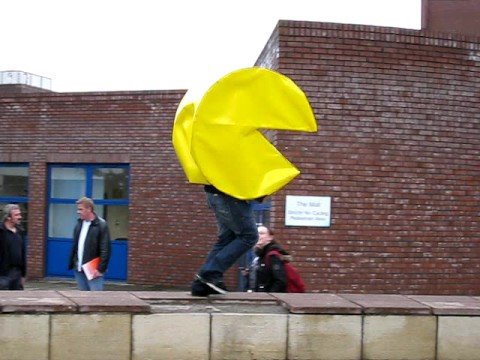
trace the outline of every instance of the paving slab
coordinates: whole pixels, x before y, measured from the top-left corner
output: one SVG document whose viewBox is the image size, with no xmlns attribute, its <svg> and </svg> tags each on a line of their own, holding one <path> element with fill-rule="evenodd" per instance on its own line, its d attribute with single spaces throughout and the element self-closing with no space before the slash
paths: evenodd
<svg viewBox="0 0 480 360">
<path fill-rule="evenodd" d="M 209 296 L 209 301 L 212 307 L 216 309 L 216 312 L 247 314 L 261 313 L 278 314 L 287 314 L 288 312 L 286 309 L 276 297 L 268 293 L 264 293 L 260 292 L 256 293 L 240 292 L 229 292 L 228 294 L 222 295 L 217 294 Z"/>
<path fill-rule="evenodd" d="M 147 313 L 151 312 L 151 307 L 147 302 L 127 292 L 115 291 L 86 291 L 72 290 L 70 291 L 59 291 L 59 293 L 73 302 L 78 305 L 78 312 L 118 312 L 141 313 Z"/>
<path fill-rule="evenodd" d="M 389 294 L 339 294 L 339 296 L 356 304 L 362 307 L 363 314 L 376 315 L 431 315 L 431 310 L 429 306 L 420 303 L 403 295 Z"/>
<path fill-rule="evenodd" d="M 285 308 L 280 305 L 278 299 L 266 293 L 255 293 L 233 292 L 223 295 L 218 294 L 205 297 L 197 297 L 193 296 L 188 292 L 169 291 L 147 292 L 131 292 L 131 294 L 143 300 L 151 305 L 151 312 L 156 313 L 229 313 L 233 312 L 244 313 L 286 313 Z"/>
<path fill-rule="evenodd" d="M 46 278 L 28 279 L 25 284 L 25 290 L 78 290 L 76 281 L 72 278 L 55 278 L 50 277 Z M 104 286 L 104 290 L 109 291 L 154 291 L 177 290 L 179 289 L 166 288 L 162 286 L 158 285 L 132 284 L 121 281 L 106 280 Z"/>
<path fill-rule="evenodd" d="M 185 302 L 183 301 L 194 302 L 198 301 L 203 302 L 208 302 L 208 297 L 202 297 L 192 296 L 189 291 L 130 291 L 130 295 L 131 294 L 140 299 L 145 300 L 150 302 L 165 301 L 169 302 L 172 301 L 178 301 Z"/>
<path fill-rule="evenodd" d="M 213 302 L 228 301 L 263 302 L 261 301 L 270 302 L 277 302 L 277 299 L 273 296 L 267 293 L 251 292 L 229 292 L 225 295 L 219 294 L 214 294 L 204 297 L 192 296 L 189 291 L 130 291 L 131 294 L 143 300 L 152 301 L 158 300 L 159 301 L 170 301 L 174 300 L 183 301 L 204 301 Z"/>
<path fill-rule="evenodd" d="M 354 303 L 335 294 L 322 294 L 306 293 L 302 294 L 284 293 L 271 293 L 271 295 L 277 298 L 284 307 L 288 309 L 290 313 L 301 314 L 362 314 L 362 307 Z"/>
<path fill-rule="evenodd" d="M 208 312 L 209 301 L 207 297 L 196 297 L 191 295 L 190 292 L 184 291 L 155 291 L 151 292 L 147 291 L 135 291 L 130 293 L 151 305 L 151 313 L 189 313 Z"/>
<path fill-rule="evenodd" d="M 45 313 L 68 312 L 77 312 L 77 304 L 56 291 L 50 290 L 46 290 L 42 291 L 0 291 L 0 312 L 5 313 Z"/>
<path fill-rule="evenodd" d="M 221 296 L 220 294 L 210 295 L 208 298 L 210 302 L 214 303 L 218 303 L 222 302 L 226 303 L 231 302 L 240 302 L 244 304 L 248 304 L 249 303 L 253 304 L 264 303 L 275 304 L 279 303 L 278 299 L 274 296 L 268 293 L 260 292 L 230 292 Z"/>
<path fill-rule="evenodd" d="M 433 314 L 438 315 L 480 315 L 480 300 L 474 297 L 468 296 L 451 296 L 429 295 L 410 295 L 409 298 L 426 305 L 430 307 Z"/>
</svg>

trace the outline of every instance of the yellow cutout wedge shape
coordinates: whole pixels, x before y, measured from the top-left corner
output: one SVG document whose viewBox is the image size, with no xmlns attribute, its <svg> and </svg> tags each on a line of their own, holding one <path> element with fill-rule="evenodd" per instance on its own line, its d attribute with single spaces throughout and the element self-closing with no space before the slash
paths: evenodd
<svg viewBox="0 0 480 360">
<path fill-rule="evenodd" d="M 311 107 L 305 94 L 291 79 L 277 72 L 267 69 L 255 67 L 234 71 L 221 78 L 209 88 L 200 100 L 187 93 L 178 106 L 174 124 L 172 138 L 175 151 L 189 181 L 198 184 L 211 184 L 221 191 L 239 199 L 254 199 L 272 194 L 290 182 L 299 172 L 263 135 L 258 129 L 269 129 L 316 132 L 317 124 Z"/>
</svg>

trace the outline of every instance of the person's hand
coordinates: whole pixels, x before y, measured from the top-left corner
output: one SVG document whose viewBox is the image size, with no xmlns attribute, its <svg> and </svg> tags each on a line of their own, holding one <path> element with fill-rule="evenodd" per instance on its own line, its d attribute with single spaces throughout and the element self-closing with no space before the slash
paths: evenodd
<svg viewBox="0 0 480 360">
<path fill-rule="evenodd" d="M 103 272 L 102 274 L 98 269 L 96 269 L 93 275 L 95 276 L 92 278 L 95 278 L 103 276 Z"/>
<path fill-rule="evenodd" d="M 23 278 L 22 276 L 21 281 L 22 286 L 24 286 L 26 282 L 26 278 L 24 276 Z"/>
</svg>

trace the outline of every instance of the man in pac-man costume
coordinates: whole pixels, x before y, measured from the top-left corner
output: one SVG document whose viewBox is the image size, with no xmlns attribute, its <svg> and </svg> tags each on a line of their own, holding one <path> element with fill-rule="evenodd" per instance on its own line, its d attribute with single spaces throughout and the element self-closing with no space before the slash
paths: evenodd
<svg viewBox="0 0 480 360">
<path fill-rule="evenodd" d="M 204 186 L 207 197 L 207 202 L 210 208 L 214 211 L 217 222 L 218 232 L 218 240 L 214 245 L 207 257 L 206 261 L 200 269 L 193 282 L 191 291 L 193 296 L 205 296 L 211 293 L 226 293 L 226 287 L 223 281 L 223 274 L 229 268 L 245 253 L 255 245 L 258 239 L 258 233 L 254 215 L 250 202 L 245 200 L 240 200 L 222 192 L 210 184 Z"/>
<path fill-rule="evenodd" d="M 306 96 L 294 82 L 280 73 L 267 69 L 254 67 L 238 70 L 226 75 L 211 86 L 200 99 L 192 99 L 190 90 L 182 100 L 176 114 L 172 138 L 176 153 L 190 183 L 204 184 L 208 206 L 214 211 L 218 229 L 218 240 L 213 246 L 192 284 L 192 296 L 204 296 L 215 293 L 226 293 L 223 275 L 235 262 L 258 241 L 258 232 L 251 204 L 252 199 L 262 199 L 283 187 L 300 173 L 257 129 L 272 129 L 317 132 L 317 126 L 313 112 Z"/>
</svg>

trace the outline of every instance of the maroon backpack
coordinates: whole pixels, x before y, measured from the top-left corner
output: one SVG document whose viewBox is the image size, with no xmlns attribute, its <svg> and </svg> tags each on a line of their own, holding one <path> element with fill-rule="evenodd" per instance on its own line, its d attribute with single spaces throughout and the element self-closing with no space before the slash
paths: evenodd
<svg viewBox="0 0 480 360">
<path fill-rule="evenodd" d="M 282 256 L 278 250 L 272 250 L 267 253 L 266 257 L 266 265 L 270 267 L 270 256 L 278 256 L 282 261 L 285 269 L 287 280 L 287 293 L 304 293 L 306 289 L 305 283 L 300 276 L 296 268 L 288 261 L 284 260 Z"/>
</svg>

